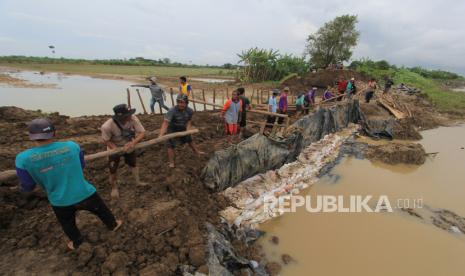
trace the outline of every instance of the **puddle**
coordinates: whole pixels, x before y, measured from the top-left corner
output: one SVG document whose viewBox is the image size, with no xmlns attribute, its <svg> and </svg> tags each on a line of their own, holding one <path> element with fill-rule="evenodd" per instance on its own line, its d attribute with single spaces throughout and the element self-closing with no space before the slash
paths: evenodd
<svg viewBox="0 0 465 276">
<path fill-rule="evenodd" d="M 262 224 L 260 228 L 269 233 L 260 241 L 270 260 L 280 260 L 282 254 L 290 254 L 296 261 L 290 265 L 284 266 L 281 275 L 462 275 L 465 268 L 463 257 L 465 253 L 465 238 L 442 230 L 413 218 L 403 212 L 395 211 L 391 213 L 309 213 L 300 207 L 295 213 L 289 213 Z M 442 128 L 422 132 L 424 139 L 421 141 L 427 152 L 440 152 L 435 158 L 429 158 L 423 166 L 393 166 L 352 158 L 345 158 L 323 178 L 302 194 L 314 198 L 318 195 L 343 195 L 346 199 L 351 195 L 372 195 L 376 198 L 380 195 L 387 195 L 393 207 L 398 205 L 397 199 L 408 198 L 411 205 L 414 199 L 423 199 L 423 204 L 438 208 L 448 209 L 465 217 L 465 171 L 462 166 L 465 162 L 465 140 L 465 126 Z M 274 245 L 268 241 L 272 235 L 279 237 L 279 245 Z"/>
<path fill-rule="evenodd" d="M 127 102 L 127 95 L 126 90 L 132 83 L 125 81 L 94 78 L 90 77 L 75 75 L 65 75 L 58 73 L 39 74 L 38 72 L 26 71 L 19 71 L 21 72 L 7 73 L 16 78 L 23 79 L 31 83 L 37 84 L 54 85 L 56 88 L 18 88 L 0 84 L 0 106 L 15 106 L 26 109 L 35 110 L 39 109 L 45 112 L 58 112 L 64 115 L 75 116 L 112 114 L 112 109 L 115 105 Z M 137 109 L 137 113 L 141 113 L 143 110 L 135 88 L 131 88 L 131 105 Z M 144 88 L 139 88 L 143 101 L 148 112 L 150 112 L 149 104 L 151 96 L 149 90 Z M 165 103 L 168 107 L 172 106 L 169 92 Z M 195 104 L 198 111 L 203 110 L 203 105 Z M 157 104 L 154 109 L 158 113 L 159 109 Z M 210 97 L 207 100 L 211 101 Z"/>
<path fill-rule="evenodd" d="M 452 89 L 455 91 L 461 92 L 465 92 L 465 87 L 461 87 L 463 88 L 458 88 Z"/>
</svg>

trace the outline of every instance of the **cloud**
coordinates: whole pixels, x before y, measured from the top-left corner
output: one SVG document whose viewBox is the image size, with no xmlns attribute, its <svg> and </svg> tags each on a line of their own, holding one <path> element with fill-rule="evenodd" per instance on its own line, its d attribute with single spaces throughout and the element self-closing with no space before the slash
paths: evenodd
<svg viewBox="0 0 465 276">
<path fill-rule="evenodd" d="M 1 50 L 3 54 L 43 55 L 49 53 L 45 46 L 52 42 L 59 45 L 59 54 L 65 56 L 91 58 L 118 58 L 138 56 L 153 58 L 168 57 L 172 60 L 186 62 L 218 64 L 237 62 L 237 53 L 244 49 L 256 46 L 299 55 L 303 53 L 307 36 L 336 16 L 344 14 L 357 14 L 359 19 L 357 27 L 361 33 L 360 41 L 354 52 L 354 58 L 367 57 L 387 60 L 395 64 L 411 66 L 418 65 L 439 68 L 452 68 L 460 72 L 465 73 L 465 33 L 463 29 L 465 18 L 462 14 L 465 9 L 465 1 L 457 0 L 431 1 L 409 0 L 380 0 L 376 1 L 354 0 L 316 0 L 309 2 L 305 0 L 239 0 L 235 1 L 211 0 L 190 1 L 186 0 L 101 0 L 97 1 L 83 0 L 41 0 L 41 5 L 31 4 L 32 0 L 1 0 L 0 5 L 0 25 L 9 27 L 0 29 Z"/>
</svg>

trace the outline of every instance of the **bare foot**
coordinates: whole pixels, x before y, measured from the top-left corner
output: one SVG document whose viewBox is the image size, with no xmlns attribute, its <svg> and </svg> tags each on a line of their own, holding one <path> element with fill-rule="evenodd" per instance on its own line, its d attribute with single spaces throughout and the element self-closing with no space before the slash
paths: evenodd
<svg viewBox="0 0 465 276">
<path fill-rule="evenodd" d="M 75 250 L 74 246 L 73 241 L 69 241 L 67 244 L 68 249 L 73 250 Z"/>
<path fill-rule="evenodd" d="M 121 220 L 116 220 L 117 225 L 115 227 L 112 231 L 114 231 L 114 232 L 118 230 L 121 226 L 123 223 L 123 221 Z"/>
<path fill-rule="evenodd" d="M 111 197 L 115 199 L 118 199 L 119 197 L 119 192 L 118 188 L 113 188 L 111 191 Z"/>
</svg>

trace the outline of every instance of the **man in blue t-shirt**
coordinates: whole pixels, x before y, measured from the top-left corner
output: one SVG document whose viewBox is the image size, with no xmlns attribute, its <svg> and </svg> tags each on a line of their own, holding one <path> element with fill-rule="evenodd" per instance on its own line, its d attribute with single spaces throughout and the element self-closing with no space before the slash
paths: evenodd
<svg viewBox="0 0 465 276">
<path fill-rule="evenodd" d="M 97 193 L 95 188 L 85 180 L 83 172 L 85 165 L 84 155 L 77 143 L 70 141 L 60 142 L 55 140 L 55 128 L 51 122 L 42 118 L 33 120 L 28 127 L 30 139 L 36 142 L 37 146 L 19 153 L 16 157 L 16 171 L 21 183 L 22 190 L 27 192 L 33 191 L 37 184 L 45 191 L 53 210 L 65 233 L 70 240 L 67 244 L 68 248 L 73 249 L 79 247 L 83 240 L 75 221 L 76 211 L 81 210 L 86 210 L 98 216 L 109 229 L 115 231 L 121 226 L 122 221 L 116 219 Z"/>
</svg>

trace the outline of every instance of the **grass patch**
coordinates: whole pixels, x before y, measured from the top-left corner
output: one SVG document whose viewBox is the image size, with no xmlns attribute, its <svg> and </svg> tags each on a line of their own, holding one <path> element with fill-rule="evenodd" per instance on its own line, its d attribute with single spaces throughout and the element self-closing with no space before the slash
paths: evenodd
<svg viewBox="0 0 465 276">
<path fill-rule="evenodd" d="M 128 75 L 135 76 L 150 76 L 152 75 L 160 77 L 177 77 L 185 75 L 189 77 L 198 76 L 210 76 L 229 77 L 234 76 L 235 71 L 233 70 L 218 68 L 195 68 L 183 67 L 161 66 L 136 66 L 114 65 L 102 65 L 80 64 L 36 64 L 32 63 L 28 64 L 10 63 L 0 64 L 1 65 L 20 69 L 49 72 L 59 72 L 73 74 L 93 75 L 102 74 Z"/>
<path fill-rule="evenodd" d="M 425 92 L 428 97 L 431 101 L 439 110 L 443 112 L 458 113 L 464 115 L 465 113 L 465 92 L 458 92 L 446 89 L 441 87 L 440 82 L 432 79 L 425 78 L 418 74 L 406 69 L 400 69 L 395 72 L 394 77 L 394 82 L 397 84 L 404 83 L 418 88 Z"/>
</svg>

